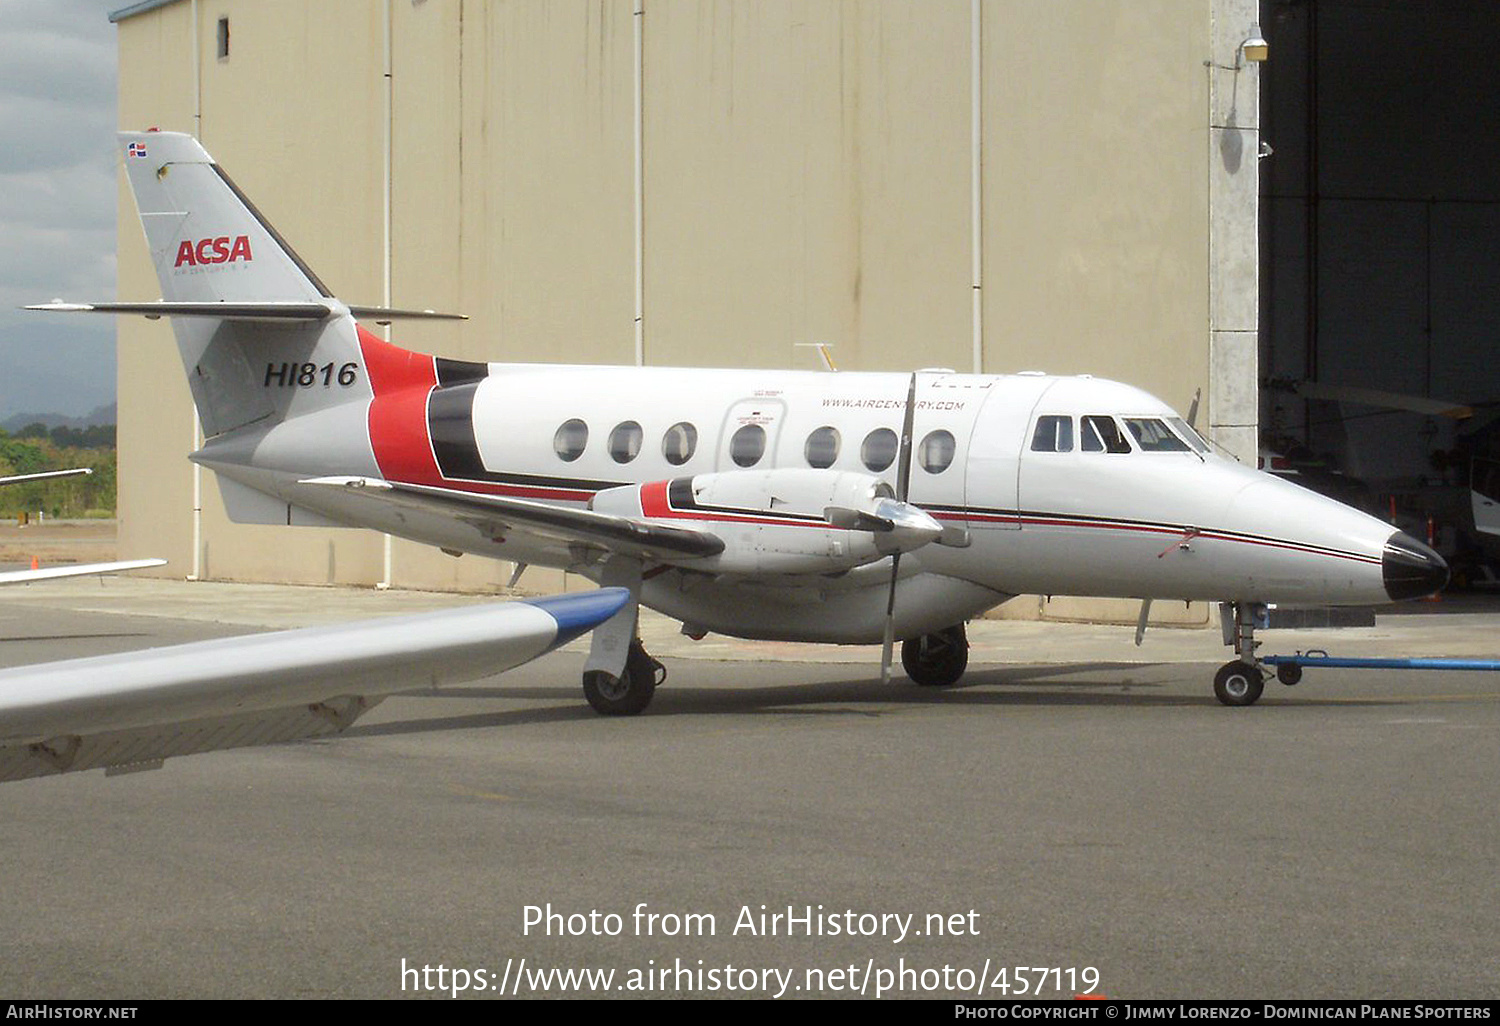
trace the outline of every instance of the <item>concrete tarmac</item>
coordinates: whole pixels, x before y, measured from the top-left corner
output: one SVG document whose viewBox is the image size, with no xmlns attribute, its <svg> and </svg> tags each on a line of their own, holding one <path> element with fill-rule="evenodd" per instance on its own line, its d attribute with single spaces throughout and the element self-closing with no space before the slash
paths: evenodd
<svg viewBox="0 0 1500 1026">
<path fill-rule="evenodd" d="M 1213 700 L 1209 680 L 1226 656 L 1214 631 L 1153 631 L 1138 650 L 1128 629 L 997 622 L 974 624 L 971 673 L 951 690 L 878 682 L 878 650 L 687 641 L 654 617 L 644 634 L 671 674 L 645 716 L 620 721 L 597 718 L 581 700 L 581 644 L 486 682 L 387 700 L 338 739 L 171 759 L 162 770 L 105 779 L 99 771 L 1 785 L 0 998 L 361 997 L 443 996 L 482 1000 L 504 996 L 843 996 L 1012 998 L 1047 972 L 1042 996 L 1073 996 L 1097 973 L 1096 993 L 1133 998 L 1491 998 L 1498 997 L 1500 682 L 1493 674 L 1311 671 L 1296 689 L 1271 683 L 1257 707 L 1228 710 Z M 8 588 L 0 597 L 0 664 L 12 665 L 471 601 L 472 597 L 120 580 Z M 1342 655 L 1494 655 L 1500 616 L 1474 611 L 1452 616 L 1383 616 L 1372 629 L 1264 633 L 1266 653 L 1320 646 Z M 613 972 L 586 984 L 537 977 L 553 969 Z"/>
</svg>

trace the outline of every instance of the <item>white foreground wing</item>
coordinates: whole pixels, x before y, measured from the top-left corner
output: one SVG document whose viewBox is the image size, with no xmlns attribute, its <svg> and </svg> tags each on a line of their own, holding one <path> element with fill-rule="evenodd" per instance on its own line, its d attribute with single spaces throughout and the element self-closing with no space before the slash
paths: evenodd
<svg viewBox="0 0 1500 1026">
<path fill-rule="evenodd" d="M 602 589 L 594 592 L 247 636 L 17 668 L 0 672 L 0 782 L 106 766 L 113 772 L 156 768 L 165 757 L 338 733 L 388 695 L 490 676 L 528 661 L 588 631 L 620 609 L 629 596 L 625 589 Z"/>
<path fill-rule="evenodd" d="M 82 564 L 69 564 L 37 569 L 0 572 L 0 585 L 23 583 L 69 577 L 106 574 L 165 565 L 168 560 L 157 558 Z"/>
</svg>

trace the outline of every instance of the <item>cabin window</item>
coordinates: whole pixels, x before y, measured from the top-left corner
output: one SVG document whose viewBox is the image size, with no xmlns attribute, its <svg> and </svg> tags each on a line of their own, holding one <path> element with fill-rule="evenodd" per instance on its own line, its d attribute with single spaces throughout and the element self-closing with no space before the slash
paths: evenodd
<svg viewBox="0 0 1500 1026">
<path fill-rule="evenodd" d="M 633 461 L 640 451 L 643 434 L 640 423 L 627 421 L 616 426 L 610 434 L 608 446 L 610 457 L 617 463 L 624 464 Z"/>
<path fill-rule="evenodd" d="M 864 466 L 872 472 L 881 472 L 891 466 L 898 453 L 899 441 L 895 432 L 887 428 L 879 428 L 869 433 L 862 443 L 860 457 Z"/>
<path fill-rule="evenodd" d="M 940 474 L 951 465 L 955 456 L 956 444 L 954 436 L 948 431 L 939 429 L 928 433 L 922 440 L 918 450 L 918 460 L 923 469 L 932 474 Z"/>
<path fill-rule="evenodd" d="M 696 449 L 697 437 L 696 427 L 689 422 L 679 422 L 668 429 L 663 438 L 663 454 L 669 464 L 676 466 L 681 466 L 691 459 Z"/>
<path fill-rule="evenodd" d="M 819 469 L 831 467 L 836 461 L 839 455 L 841 438 L 837 429 L 831 426 L 822 426 L 813 431 L 809 436 L 805 445 L 805 459 L 809 466 Z"/>
<path fill-rule="evenodd" d="M 1038 418 L 1031 446 L 1032 451 L 1041 452 L 1070 452 L 1073 448 L 1073 419 L 1067 416 L 1046 415 Z"/>
<path fill-rule="evenodd" d="M 745 468 L 753 466 L 759 462 L 765 450 L 766 436 L 764 429 L 760 425 L 748 424 L 739 428 L 733 435 L 730 442 L 730 455 L 733 462 L 738 466 Z"/>
<path fill-rule="evenodd" d="M 570 419 L 561 425 L 557 430 L 554 437 L 554 450 L 559 458 L 567 463 L 577 460 L 582 454 L 586 446 L 588 437 L 588 428 L 585 422 L 579 419 Z"/>
<path fill-rule="evenodd" d="M 1201 454 L 1209 451 L 1209 446 L 1206 440 L 1190 425 L 1180 417 L 1174 417 L 1169 421 L 1180 437 L 1186 440 L 1191 447 Z"/>
<path fill-rule="evenodd" d="M 1082 451 L 1089 452 L 1130 453 L 1131 449 L 1113 418 L 1109 416 L 1099 415 L 1082 417 Z"/>
<path fill-rule="evenodd" d="M 1188 446 L 1172 432 L 1162 420 L 1153 418 L 1125 418 L 1126 426 L 1142 451 L 1151 452 L 1188 452 Z"/>
</svg>

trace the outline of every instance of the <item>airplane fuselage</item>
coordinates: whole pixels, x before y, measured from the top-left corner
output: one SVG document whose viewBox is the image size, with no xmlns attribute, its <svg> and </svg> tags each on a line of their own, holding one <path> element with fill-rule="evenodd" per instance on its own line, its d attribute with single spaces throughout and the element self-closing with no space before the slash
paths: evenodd
<svg viewBox="0 0 1500 1026">
<path fill-rule="evenodd" d="M 1305 604 L 1374 604 L 1390 600 L 1386 550 L 1389 524 L 1215 454 L 1163 402 L 1132 386 L 1084 376 L 976 375 L 927 370 L 916 377 L 909 501 L 964 537 L 962 545 L 923 545 L 903 560 L 896 621 L 902 636 L 957 622 L 1020 593 Z M 212 441 L 197 458 L 226 475 L 331 521 L 368 526 L 450 549 L 592 573 L 589 554 L 576 545 L 489 533 L 455 519 L 376 511 L 299 482 L 318 474 L 340 473 L 577 507 L 629 487 L 709 475 L 809 469 L 867 477 L 894 485 L 909 374 L 456 363 L 440 360 L 392 361 L 395 350 L 361 332 L 370 395 L 266 429 L 252 426 Z M 890 561 L 833 559 L 820 573 L 796 573 L 795 560 L 838 548 L 852 534 L 815 521 L 821 510 L 789 506 L 778 516 L 774 495 L 759 515 L 733 518 L 705 507 L 661 502 L 638 511 L 651 520 L 712 528 L 743 563 L 725 567 L 720 556 L 662 569 L 644 582 L 642 601 L 696 628 L 750 637 L 853 642 L 879 640 Z M 766 559 L 744 573 L 745 553 L 759 551 Z M 267 389 L 286 388 L 270 369 Z"/>
</svg>

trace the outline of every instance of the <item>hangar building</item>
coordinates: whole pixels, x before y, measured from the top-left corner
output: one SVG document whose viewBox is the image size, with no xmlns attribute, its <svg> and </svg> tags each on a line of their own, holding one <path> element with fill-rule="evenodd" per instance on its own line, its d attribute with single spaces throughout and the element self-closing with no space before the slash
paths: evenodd
<svg viewBox="0 0 1500 1026">
<path fill-rule="evenodd" d="M 1421 392 L 1495 373 L 1469 353 L 1446 357 L 1455 336 L 1496 324 L 1496 134 L 1471 120 L 1493 105 L 1495 6 L 1475 0 L 513 0 L 150 0 L 118 10 L 121 126 L 192 131 L 329 286 L 347 302 L 465 312 L 465 324 L 397 323 L 394 342 L 457 359 L 813 368 L 812 342 L 828 342 L 841 369 L 1083 372 L 1135 382 L 1184 410 L 1201 389 L 1200 425 L 1224 451 L 1254 461 L 1261 420 L 1304 415 L 1259 392 L 1266 373 L 1337 373 L 1368 385 Z M 168 556 L 174 576 L 483 590 L 503 585 L 512 568 L 363 533 L 230 524 L 211 478 L 184 459 L 201 437 L 165 323 L 121 319 L 119 365 L 121 554 Z M 121 178 L 118 294 L 132 300 L 159 296 L 134 208 Z M 1262 139 L 1262 102 L 1282 134 Z"/>
</svg>

